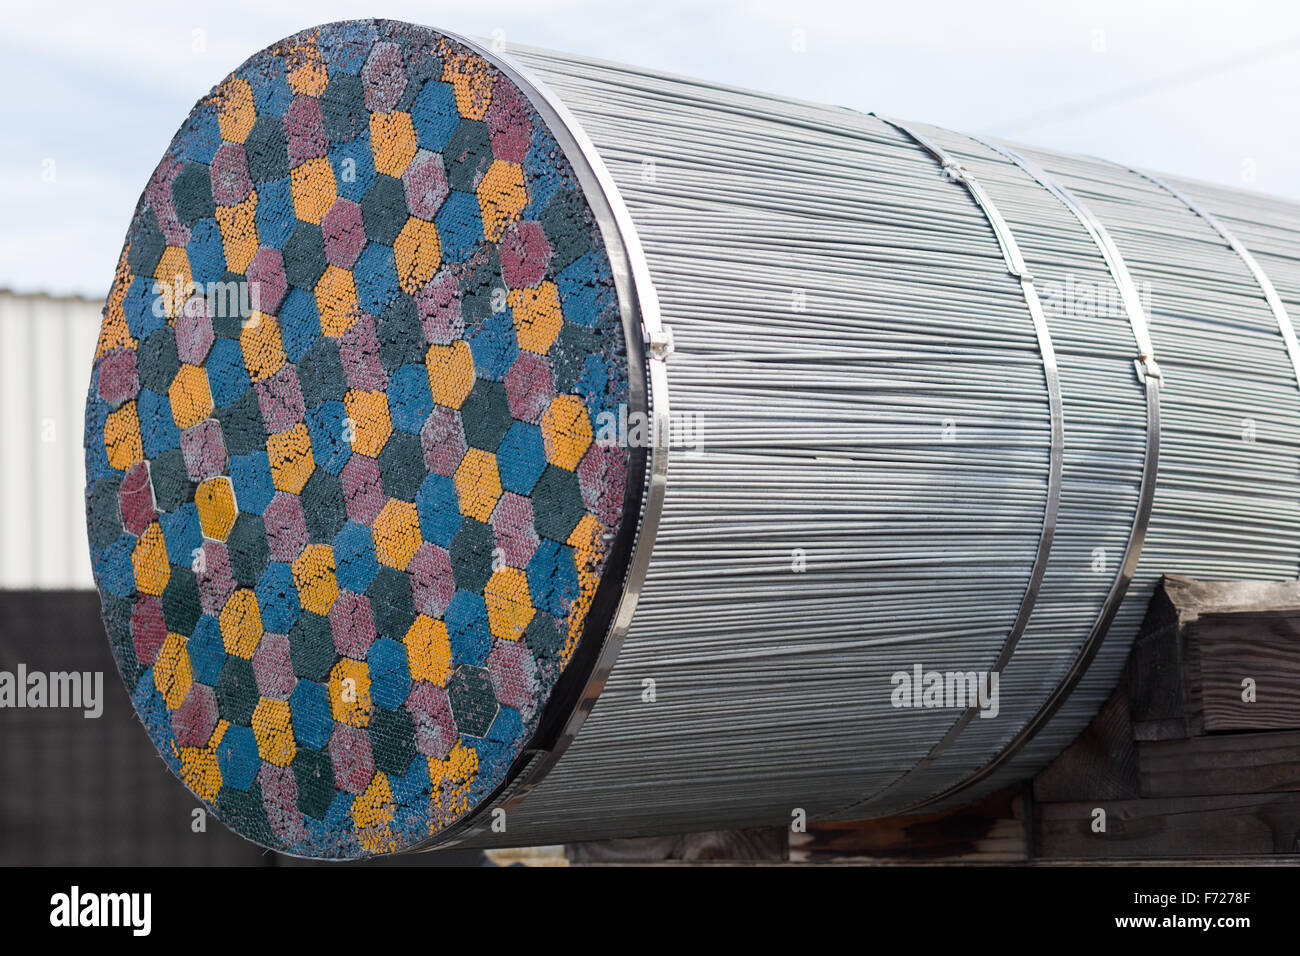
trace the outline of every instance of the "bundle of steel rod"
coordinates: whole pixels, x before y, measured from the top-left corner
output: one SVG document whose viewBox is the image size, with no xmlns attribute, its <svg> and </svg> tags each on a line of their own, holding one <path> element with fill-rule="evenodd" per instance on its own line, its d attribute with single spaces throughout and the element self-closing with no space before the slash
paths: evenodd
<svg viewBox="0 0 1300 956">
<path fill-rule="evenodd" d="M 257 54 L 194 108 L 141 197 L 106 312 L 86 416 L 91 551 L 115 654 L 146 729 L 174 771 L 236 831 L 283 852 L 339 858 L 461 843 L 513 845 L 900 813 L 972 799 L 1040 769 L 1084 727 L 1114 685 L 1158 575 L 1294 579 L 1300 554 L 1300 356 L 1287 312 L 1300 313 L 1300 206 L 876 116 L 536 49 L 498 50 L 444 33 L 389 21 L 356 21 L 308 30 Z M 211 285 L 249 283 L 259 291 L 250 315 L 219 315 Z"/>
</svg>

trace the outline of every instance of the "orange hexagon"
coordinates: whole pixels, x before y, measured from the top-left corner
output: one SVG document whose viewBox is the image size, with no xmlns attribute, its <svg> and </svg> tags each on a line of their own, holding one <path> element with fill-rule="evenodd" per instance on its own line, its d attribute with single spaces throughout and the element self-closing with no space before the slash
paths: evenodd
<svg viewBox="0 0 1300 956">
<path fill-rule="evenodd" d="M 494 159 L 478 185 L 477 191 L 485 237 L 492 242 L 498 241 L 507 228 L 518 219 L 521 212 L 529 202 L 523 171 L 520 164 Z"/>
<path fill-rule="evenodd" d="M 370 119 L 371 145 L 375 168 L 379 172 L 399 179 L 415 156 L 418 146 L 417 140 L 410 115 L 402 112 L 372 113 Z"/>
<path fill-rule="evenodd" d="M 407 651 L 410 672 L 413 680 L 430 682 L 444 687 L 452 671 L 452 655 L 447 627 L 443 620 L 420 615 L 411 626 L 404 638 Z"/>
<path fill-rule="evenodd" d="M 187 253 L 184 248 L 176 246 L 166 246 L 162 255 L 154 271 L 157 293 L 161 297 L 165 313 L 169 319 L 173 319 L 188 297 L 192 284 L 192 275 Z"/>
<path fill-rule="evenodd" d="M 239 588 L 233 592 L 220 612 L 219 623 L 225 649 L 228 653 L 251 660 L 263 633 L 259 607 L 254 592 L 247 588 Z"/>
<path fill-rule="evenodd" d="M 370 681 L 367 663 L 344 657 L 336 662 L 330 673 L 329 687 L 332 715 L 335 720 L 356 727 L 368 726 L 372 706 L 370 695 Z"/>
<path fill-rule="evenodd" d="M 570 471 L 575 470 L 592 441 L 593 434 L 585 403 L 579 395 L 560 395 L 554 399 L 544 415 L 541 423 L 547 458 L 552 464 Z"/>
<path fill-rule="evenodd" d="M 352 450 L 372 458 L 377 458 L 392 432 L 392 427 L 386 393 L 349 390 L 345 396 L 345 406 L 348 418 L 353 426 Z"/>
<path fill-rule="evenodd" d="M 308 42 L 293 47 L 282 54 L 287 64 L 286 80 L 291 90 L 297 95 L 319 96 L 323 93 L 328 83 L 328 74 L 322 60 L 319 49 L 314 43 Z"/>
<path fill-rule="evenodd" d="M 170 576 L 170 569 L 163 536 L 160 525 L 155 521 L 148 526 L 135 544 L 132 553 L 133 570 L 137 589 L 142 593 L 157 596 L 161 595 L 167 584 Z"/>
<path fill-rule="evenodd" d="M 396 499 L 389 499 L 376 517 L 372 527 L 376 556 L 380 563 L 403 571 L 422 543 L 418 512 L 414 504 Z"/>
<path fill-rule="evenodd" d="M 528 579 L 524 571 L 504 566 L 494 572 L 484 588 L 484 597 L 489 618 L 490 629 L 495 637 L 508 640 L 518 640 L 534 615 L 534 608 L 531 602 Z"/>
<path fill-rule="evenodd" d="M 491 514 L 502 492 L 495 455 L 482 449 L 470 448 L 457 468 L 454 477 L 460 511 L 465 515 L 485 523 L 489 522 Z"/>
<path fill-rule="evenodd" d="M 292 564 L 292 571 L 302 608 L 323 616 L 327 614 L 337 597 L 338 591 L 335 569 L 335 558 L 331 547 L 323 544 L 308 544 Z"/>
<path fill-rule="evenodd" d="M 234 524 L 238 511 L 231 478 L 224 476 L 217 476 L 201 483 L 196 490 L 195 501 L 204 537 L 222 541 L 226 540 Z"/>
<path fill-rule="evenodd" d="M 136 405 L 135 401 L 129 401 L 108 414 L 105 421 L 104 436 L 108 462 L 113 468 L 124 472 L 137 462 L 143 460 L 142 443 Z"/>
<path fill-rule="evenodd" d="M 241 328 L 240 343 L 245 365 L 253 382 L 261 381 L 275 374 L 284 364 L 286 360 L 277 319 L 272 315 L 254 311 Z"/>
<path fill-rule="evenodd" d="M 401 288 L 409 294 L 413 294 L 433 277 L 441 261 L 441 246 L 438 231 L 434 224 L 411 216 L 404 225 L 394 243 L 395 262 Z"/>
<path fill-rule="evenodd" d="M 336 337 L 343 335 L 354 323 L 357 315 L 357 299 L 354 279 L 351 272 L 330 264 L 318 281 L 314 291 L 321 323 L 322 332 L 327 336 Z"/>
<path fill-rule="evenodd" d="M 219 128 L 223 139 L 234 143 L 244 143 L 256 120 L 256 106 L 253 91 L 247 80 L 239 77 L 232 77 L 222 85 L 217 94 L 219 104 L 218 115 Z"/>
<path fill-rule="evenodd" d="M 433 402 L 454 409 L 459 409 L 474 386 L 475 371 L 472 353 L 468 343 L 463 340 L 458 340 L 450 345 L 431 345 L 426 355 L 426 363 Z"/>
<path fill-rule="evenodd" d="M 551 280 L 540 282 L 537 288 L 512 290 L 507 294 L 507 302 L 510 307 L 520 347 L 539 354 L 546 354 L 562 327 L 563 319 L 557 286 Z"/>
<path fill-rule="evenodd" d="M 206 418 L 214 407 L 205 368 L 183 363 L 169 387 L 169 397 L 174 421 L 179 428 L 186 429 L 198 424 Z"/>
<path fill-rule="evenodd" d="M 287 701 L 276 700 L 263 697 L 258 701 L 250 722 L 257 741 L 259 754 L 263 760 L 280 767 L 288 766 L 296 753 L 290 705 Z"/>
<path fill-rule="evenodd" d="M 467 119 L 482 120 L 489 108 L 494 80 L 494 70 L 480 57 L 466 50 L 454 48 L 448 45 L 439 50 L 444 59 L 444 73 L 442 79 L 452 85 L 459 114 Z"/>
<path fill-rule="evenodd" d="M 306 160 L 290 172 L 291 188 L 296 218 L 319 225 L 337 198 L 334 172 L 327 158 L 318 157 Z"/>
<path fill-rule="evenodd" d="M 223 782 L 215 751 L 215 746 L 198 747 L 179 747 L 181 765 L 180 774 L 186 785 L 203 800 L 210 802 L 214 800 Z"/>
<path fill-rule="evenodd" d="M 267 447 L 274 485 L 277 490 L 299 494 L 315 467 L 309 433 L 305 424 L 299 423 L 289 430 L 268 436 Z"/>
<path fill-rule="evenodd" d="M 259 241 L 255 219 L 257 204 L 257 194 L 255 191 L 235 206 L 217 206 L 215 211 L 222 237 L 223 249 L 228 266 L 233 272 L 242 273 L 247 269 L 259 247 Z"/>
<path fill-rule="evenodd" d="M 153 674 L 155 686 L 163 698 L 168 710 L 174 710 L 183 703 L 193 682 L 191 664 L 186 648 L 186 638 L 179 634 L 169 633 L 166 638 L 155 661 Z"/>
<path fill-rule="evenodd" d="M 368 852 L 378 854 L 396 850 L 398 845 L 388 825 L 395 816 L 394 803 L 391 788 L 385 773 L 380 771 L 375 773 L 365 790 L 353 802 L 350 812 L 352 816 L 357 839 Z"/>
</svg>

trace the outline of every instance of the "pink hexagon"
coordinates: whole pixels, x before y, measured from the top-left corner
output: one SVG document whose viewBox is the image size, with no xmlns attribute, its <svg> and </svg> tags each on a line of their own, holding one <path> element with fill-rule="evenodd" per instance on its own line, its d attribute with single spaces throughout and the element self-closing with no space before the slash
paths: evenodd
<svg viewBox="0 0 1300 956">
<path fill-rule="evenodd" d="M 287 291 L 287 282 L 284 271 L 282 253 L 278 250 L 270 247 L 262 246 L 255 254 L 246 272 L 246 276 L 250 284 L 257 283 L 250 288 L 250 300 L 256 302 L 258 310 L 269 315 L 276 312 Z M 252 290 L 257 289 L 255 299 Z"/>
<path fill-rule="evenodd" d="M 513 418 L 534 424 L 539 423 L 556 395 L 552 370 L 549 360 L 545 357 L 528 351 L 521 351 L 506 376 L 505 382 L 509 407 Z"/>
<path fill-rule="evenodd" d="M 539 544 L 539 538 L 534 527 L 534 514 L 531 500 L 512 492 L 506 492 L 501 497 L 493 511 L 490 519 L 497 546 L 500 550 L 505 564 L 511 567 L 521 569 L 525 568 Z"/>
<path fill-rule="evenodd" d="M 455 274 L 449 269 L 444 269 L 435 275 L 431 281 L 418 289 L 414 297 L 420 317 L 425 341 L 431 344 L 446 345 L 462 337 L 464 326 L 461 309 L 459 282 Z"/>
<path fill-rule="evenodd" d="M 308 533 L 305 522 L 305 515 L 301 500 L 297 495 L 282 491 L 276 493 L 263 512 L 266 535 L 272 559 L 291 563 L 302 551 L 308 543 Z"/>
<path fill-rule="evenodd" d="M 364 223 L 359 205 L 351 200 L 339 198 L 321 221 L 326 258 L 329 263 L 343 269 L 351 269 L 366 242 Z"/>
<path fill-rule="evenodd" d="M 167 636 L 167 631 L 160 599 L 152 595 L 140 595 L 132 608 L 130 627 L 136 659 L 142 667 L 152 666 Z"/>
<path fill-rule="evenodd" d="M 377 461 L 355 452 L 343 467 L 340 475 L 345 501 L 345 507 L 349 520 L 368 526 L 372 525 L 387 499 L 382 486 L 382 478 Z"/>
<path fill-rule="evenodd" d="M 498 253 L 504 279 L 511 288 L 518 289 L 536 287 L 545 275 L 552 253 L 550 244 L 540 223 L 531 219 L 514 224 L 505 232 L 498 246 Z"/>
<path fill-rule="evenodd" d="M 436 405 L 421 429 L 421 442 L 426 465 L 431 473 L 452 477 L 467 451 L 467 444 L 459 411 Z"/>
<path fill-rule="evenodd" d="M 228 550 L 224 543 L 205 539 L 202 545 L 202 563 L 195 569 L 202 609 L 209 615 L 217 616 L 237 586 L 232 573 Z"/>
<path fill-rule="evenodd" d="M 188 475 L 192 481 L 203 481 L 224 473 L 227 465 L 227 452 L 220 424 L 214 419 L 207 419 L 182 432 L 180 436 L 180 444 Z"/>
<path fill-rule="evenodd" d="M 99 360 L 98 369 L 98 394 L 110 407 L 115 408 L 138 394 L 139 386 L 135 349 L 115 348 L 104 353 Z"/>
<path fill-rule="evenodd" d="M 223 142 L 214 155 L 209 168 L 213 201 L 219 206 L 235 206 L 248 197 L 253 188 L 244 147 L 241 143 Z"/>
<path fill-rule="evenodd" d="M 614 527 L 621 517 L 624 500 L 626 477 L 626 453 L 622 447 L 595 443 L 588 448 L 577 470 L 584 505 L 608 528 Z"/>
<path fill-rule="evenodd" d="M 412 216 L 431 222 L 436 213 L 449 194 L 450 190 L 441 155 L 420 148 L 402 176 L 409 211 Z"/>
<path fill-rule="evenodd" d="M 287 700 L 294 687 L 296 681 L 290 659 L 290 646 L 287 637 L 281 634 L 265 633 L 256 648 L 252 662 L 258 690 L 261 696 L 279 700 Z"/>
<path fill-rule="evenodd" d="M 280 840 L 291 845 L 303 839 L 306 832 L 303 813 L 297 806 L 298 794 L 295 775 L 291 767 L 280 767 L 264 761 L 257 777 L 269 825 Z"/>
<path fill-rule="evenodd" d="M 356 795 L 363 793 L 374 775 L 374 766 L 369 734 L 363 729 L 340 723 L 336 723 L 328 745 L 336 787 Z"/>
<path fill-rule="evenodd" d="M 138 538 L 153 520 L 156 514 L 153 492 L 148 463 L 142 461 L 133 465 L 123 478 L 119 493 L 120 516 L 125 530 Z"/>
<path fill-rule="evenodd" d="M 427 756 L 445 759 L 458 739 L 458 730 L 445 689 L 431 683 L 421 681 L 414 684 L 405 704 L 415 727 L 415 743 L 417 751 Z"/>
<path fill-rule="evenodd" d="M 201 683 L 193 682 L 184 701 L 170 716 L 173 733 L 179 746 L 190 747 L 202 747 L 210 739 L 218 720 L 218 708 L 213 688 Z"/>
<path fill-rule="evenodd" d="M 342 655 L 357 660 L 364 660 L 370 646 L 376 638 L 373 613 L 369 600 L 364 596 L 348 591 L 341 591 L 328 614 L 335 649 Z"/>
<path fill-rule="evenodd" d="M 328 139 L 325 131 L 321 103 L 317 97 L 299 95 L 294 98 L 284 113 L 284 126 L 286 135 L 290 168 L 294 168 L 308 159 L 325 157 L 328 149 Z"/>
<path fill-rule="evenodd" d="M 387 377 L 380 358 L 380 349 L 375 320 L 371 315 L 362 312 L 338 340 L 338 349 L 348 388 L 364 391 L 383 391 L 387 385 Z"/>
<path fill-rule="evenodd" d="M 454 594 L 455 584 L 449 555 L 446 550 L 429 542 L 423 542 L 406 568 L 409 575 L 414 607 L 418 613 L 433 618 L 438 618 L 444 613 Z"/>
<path fill-rule="evenodd" d="M 175 332 L 178 357 L 183 362 L 196 365 L 202 364 L 215 340 L 214 332 L 207 306 L 206 299 L 201 296 L 195 296 L 188 300 L 175 319 Z"/>
<path fill-rule="evenodd" d="M 394 42 L 382 41 L 374 44 L 361 72 L 366 108 L 372 112 L 388 112 L 394 109 L 401 98 L 406 86 L 406 79 L 400 47 Z"/>
<path fill-rule="evenodd" d="M 494 82 L 489 109 L 484 117 L 490 133 L 492 149 L 495 157 L 507 162 L 524 163 L 530 145 L 531 135 L 530 107 L 518 87 L 503 74 L 499 73 Z"/>
<path fill-rule="evenodd" d="M 494 640 L 488 659 L 487 665 L 498 701 L 503 705 L 520 709 L 525 720 L 529 718 L 536 699 L 536 666 L 527 647 L 522 641 Z"/>
</svg>

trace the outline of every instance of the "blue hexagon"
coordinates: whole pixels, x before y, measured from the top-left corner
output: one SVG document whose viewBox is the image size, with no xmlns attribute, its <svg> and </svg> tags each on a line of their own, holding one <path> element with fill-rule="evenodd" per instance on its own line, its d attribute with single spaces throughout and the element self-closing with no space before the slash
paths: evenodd
<svg viewBox="0 0 1300 956">
<path fill-rule="evenodd" d="M 536 425 L 515 421 L 510 427 L 496 452 L 500 479 L 503 489 L 525 496 L 530 494 L 545 469 L 547 462 L 543 437 L 540 429 Z"/>
<path fill-rule="evenodd" d="M 252 784 L 261 766 L 255 734 L 250 728 L 231 723 L 227 728 L 217 749 L 216 756 L 224 785 L 240 791 L 246 791 Z"/>
<path fill-rule="evenodd" d="M 444 548 L 449 548 L 454 537 L 463 522 L 463 516 L 460 512 L 454 480 L 448 476 L 429 474 L 424 480 L 416 496 L 416 504 L 423 538 Z"/>
</svg>

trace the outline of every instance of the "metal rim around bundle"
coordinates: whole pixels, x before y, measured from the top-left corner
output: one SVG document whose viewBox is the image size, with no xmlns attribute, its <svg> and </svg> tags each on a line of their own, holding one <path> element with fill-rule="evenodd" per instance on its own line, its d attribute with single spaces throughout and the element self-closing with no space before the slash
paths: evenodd
<svg viewBox="0 0 1300 956">
<path fill-rule="evenodd" d="M 599 692 L 636 603 L 662 498 L 666 458 L 655 446 L 601 433 L 608 418 L 667 418 L 658 307 L 635 233 L 599 157 L 561 105 L 493 50 L 455 35 L 392 21 L 348 21 L 303 31 L 255 55 L 195 106 L 140 199 L 108 300 L 87 403 L 87 523 L 110 643 L 138 715 L 169 768 L 233 830 L 288 855 L 344 859 L 454 843 L 497 805 L 528 791 L 573 738 Z"/>
</svg>

